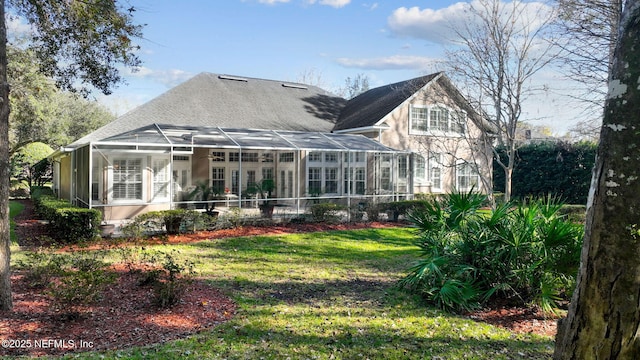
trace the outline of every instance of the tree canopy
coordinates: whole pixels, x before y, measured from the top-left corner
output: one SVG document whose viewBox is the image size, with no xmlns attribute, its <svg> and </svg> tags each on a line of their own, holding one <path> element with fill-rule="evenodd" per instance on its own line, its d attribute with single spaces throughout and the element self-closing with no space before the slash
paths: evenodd
<svg viewBox="0 0 640 360">
<path fill-rule="evenodd" d="M 8 62 L 8 80 L 11 87 L 10 100 L 12 109 L 9 120 L 9 128 L 10 154 L 13 154 L 25 145 L 34 142 L 43 142 L 55 148 L 68 144 L 112 120 L 114 116 L 103 106 L 94 101 L 88 100 L 70 92 L 59 90 L 56 86 L 54 81 L 41 73 L 33 50 L 14 45 L 7 45 Z"/>
<path fill-rule="evenodd" d="M 108 95 L 114 86 L 123 80 L 119 72 L 119 64 L 132 68 L 141 64 L 137 54 L 138 46 L 134 41 L 142 36 L 142 26 L 134 23 L 133 18 L 134 9 L 129 3 L 112 0 L 0 0 L 0 180 L 0 310 L 11 310 L 13 305 L 11 294 L 10 267 L 9 204 L 10 173 L 9 154 L 9 100 L 10 87 L 7 78 L 7 45 L 6 16 L 7 9 L 13 13 L 23 17 L 33 29 L 32 37 L 29 48 L 33 51 L 41 72 L 53 79 L 60 88 L 79 92 L 87 96 L 94 88 Z"/>
</svg>

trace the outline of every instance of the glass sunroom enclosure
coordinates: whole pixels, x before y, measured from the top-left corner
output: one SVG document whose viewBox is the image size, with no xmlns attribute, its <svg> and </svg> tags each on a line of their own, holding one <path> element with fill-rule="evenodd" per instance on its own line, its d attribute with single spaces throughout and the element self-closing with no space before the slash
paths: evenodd
<svg viewBox="0 0 640 360">
<path fill-rule="evenodd" d="M 269 196 L 269 202 L 276 205 L 276 214 L 298 214 L 304 212 L 309 205 L 320 202 L 335 202 L 350 206 L 412 198 L 412 189 L 409 153 L 392 149 L 364 136 L 314 132 L 265 130 L 153 124 L 136 130 L 120 134 L 70 150 L 68 181 L 63 168 L 54 181 L 60 192 L 64 192 L 65 182 L 69 184 L 69 196 L 77 205 L 103 209 L 107 221 L 132 218 L 145 211 L 179 208 L 199 208 L 206 202 L 222 211 L 235 207 L 251 213 Z M 267 194 L 255 190 L 268 179 L 273 186 Z M 198 190 L 206 186 L 213 195 L 204 200 Z"/>
</svg>

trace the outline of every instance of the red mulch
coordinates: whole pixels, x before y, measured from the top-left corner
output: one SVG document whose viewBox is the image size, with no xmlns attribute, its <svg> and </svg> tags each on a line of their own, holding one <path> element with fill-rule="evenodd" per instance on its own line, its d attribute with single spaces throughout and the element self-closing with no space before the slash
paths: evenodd
<svg viewBox="0 0 640 360">
<path fill-rule="evenodd" d="M 184 337 L 212 327 L 231 318 L 235 312 L 235 303 L 202 281 L 193 281 L 186 290 L 181 302 L 170 309 L 158 309 L 151 304 L 150 288 L 139 286 L 133 274 L 117 268 L 120 274 L 116 282 L 108 287 L 99 303 L 82 308 L 83 312 L 78 318 L 71 319 L 50 306 L 50 299 L 40 291 L 29 288 L 22 279 L 21 272 L 14 272 L 12 279 L 14 298 L 14 308 L 12 313 L 0 313 L 0 340 L 13 340 L 8 345 L 0 347 L 0 355 L 26 355 L 59 354 L 75 351 L 87 351 L 103 349 L 117 349 L 163 342 Z M 148 242 L 181 243 L 229 237 L 280 234 L 303 232 L 398 226 L 392 223 L 351 223 L 334 225 L 322 224 L 294 224 L 263 227 L 245 227 L 172 236 L 161 240 L 151 240 Z M 530 309 L 501 307 L 497 309 L 488 309 L 467 314 L 470 318 L 503 327 L 519 333 L 533 333 L 552 336 L 556 333 L 556 319 L 544 319 L 540 313 Z M 25 210 L 15 220 L 20 246 L 33 247 L 48 245 L 38 239 L 47 234 L 46 227 L 42 222 L 35 220 L 31 202 L 24 199 Z"/>
</svg>

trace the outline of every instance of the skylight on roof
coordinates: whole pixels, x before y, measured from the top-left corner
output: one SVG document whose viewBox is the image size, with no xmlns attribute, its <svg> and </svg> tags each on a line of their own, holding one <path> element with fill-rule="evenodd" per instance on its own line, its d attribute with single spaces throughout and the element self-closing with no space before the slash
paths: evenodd
<svg viewBox="0 0 640 360">
<path fill-rule="evenodd" d="M 286 83 L 282 83 L 282 86 L 287 88 L 291 88 L 307 90 L 308 88 L 309 87 L 297 84 Z"/>
<path fill-rule="evenodd" d="M 248 79 L 246 78 L 234 76 L 226 75 L 219 75 L 218 78 L 224 80 L 228 80 L 244 82 L 248 82 Z"/>
</svg>

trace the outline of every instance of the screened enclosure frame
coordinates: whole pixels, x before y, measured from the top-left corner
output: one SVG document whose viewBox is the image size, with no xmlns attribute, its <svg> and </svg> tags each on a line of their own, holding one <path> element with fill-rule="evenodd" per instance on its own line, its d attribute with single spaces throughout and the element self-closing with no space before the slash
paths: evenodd
<svg viewBox="0 0 640 360">
<path fill-rule="evenodd" d="M 276 195 L 269 200 L 287 205 L 298 213 L 312 201 L 341 201 L 350 207 L 354 201 L 370 200 L 374 202 L 413 198 L 410 152 L 392 149 L 362 135 L 355 135 L 315 132 L 270 130 L 152 124 L 138 129 L 109 137 L 71 150 L 74 170 L 71 175 L 74 181 L 71 192 L 76 204 L 91 208 L 101 208 L 132 205 L 145 206 L 168 204 L 169 208 L 183 207 L 195 203 L 209 202 L 245 208 L 261 199 L 247 197 L 248 183 L 258 178 L 248 179 L 249 168 L 260 168 L 272 161 L 274 167 L 271 177 L 276 180 Z M 237 189 L 225 186 L 225 197 L 209 201 L 194 201 L 175 197 L 179 186 L 174 179 L 177 159 L 188 157 L 192 172 L 198 170 L 202 178 L 212 183 L 211 164 L 215 164 L 215 153 L 225 153 L 225 169 L 231 169 L 237 178 L 224 177 L 225 185 L 237 182 Z M 316 174 L 309 169 L 327 168 L 310 166 L 311 162 L 310 153 L 316 159 L 318 154 L 333 154 L 321 160 L 335 161 L 330 169 L 338 169 L 336 174 L 322 174 L 321 184 L 331 182 L 331 192 L 311 193 L 309 176 Z M 114 168 L 138 166 L 154 174 L 153 185 L 126 174 L 117 173 Z M 162 175 L 167 187 L 155 189 L 156 159 L 166 159 L 168 168 Z M 126 184 L 118 186 L 118 196 L 125 197 L 131 195 L 135 200 L 114 200 L 113 195 L 101 195 L 114 193 L 115 176 Z M 277 174 L 283 155 L 294 153 L 292 164 L 287 164 L 285 173 Z M 162 201 L 155 200 L 155 193 L 163 190 L 169 195 Z M 402 155 L 406 157 L 404 170 L 398 170 L 399 159 Z M 125 161 L 130 158 L 144 158 L 142 162 L 130 165 Z M 285 192 L 283 176 L 287 176 L 291 182 Z M 113 160 L 115 156 L 125 159 L 115 165 Z M 360 170 L 353 169 L 366 167 L 364 181 Z M 268 173 L 262 172 L 261 180 Z"/>
</svg>

